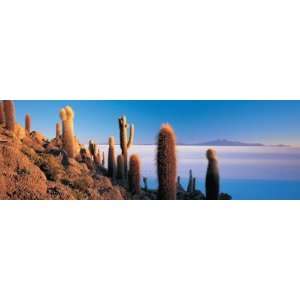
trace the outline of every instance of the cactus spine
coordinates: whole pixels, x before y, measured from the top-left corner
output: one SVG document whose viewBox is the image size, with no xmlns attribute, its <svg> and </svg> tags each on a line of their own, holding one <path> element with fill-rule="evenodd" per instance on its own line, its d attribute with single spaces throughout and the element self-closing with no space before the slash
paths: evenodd
<svg viewBox="0 0 300 300">
<path fill-rule="evenodd" d="M 166 124 L 161 127 L 158 137 L 157 160 L 157 171 L 159 184 L 158 193 L 158 198 L 162 200 L 169 200 L 176 199 L 176 189 L 177 185 L 176 178 L 176 170 L 177 166 L 176 161 L 176 137 L 174 132 L 171 126 Z"/>
<path fill-rule="evenodd" d="M 141 176 L 140 175 L 140 160 L 138 155 L 134 154 L 130 156 L 129 167 L 128 177 L 129 189 L 132 194 L 139 194 L 141 190 L 140 183 Z"/>
<path fill-rule="evenodd" d="M 109 139 L 108 157 L 108 176 L 112 178 L 113 179 L 115 179 L 116 175 L 116 169 L 115 152 L 115 140 L 113 136 L 112 135 Z"/>
<path fill-rule="evenodd" d="M 56 123 L 56 139 L 57 139 L 61 138 L 62 134 L 62 130 L 61 125 L 60 123 Z"/>
<path fill-rule="evenodd" d="M 6 126 L 7 129 L 14 132 L 16 124 L 15 113 L 15 109 L 14 102 L 11 100 L 5 100 L 3 101 L 5 118 Z"/>
<path fill-rule="evenodd" d="M 67 106 L 65 108 L 61 109 L 60 114 L 61 119 L 63 124 L 63 135 L 62 133 L 63 141 L 63 148 L 66 152 L 69 158 L 75 158 L 75 147 L 74 130 L 73 132 L 74 124 L 74 113 L 71 107 Z"/>
<path fill-rule="evenodd" d="M 209 200 L 217 200 L 219 197 L 219 174 L 218 163 L 216 155 L 216 151 L 212 149 L 208 149 L 207 152 L 208 165 L 206 177 L 206 199 Z"/>
<path fill-rule="evenodd" d="M 5 121 L 4 110 L 3 103 L 4 102 L 0 101 L 0 126 L 2 125 L 4 126 L 5 125 Z"/>
<path fill-rule="evenodd" d="M 31 118 L 29 114 L 26 114 L 25 119 L 25 129 L 29 134 L 31 131 Z"/>
<path fill-rule="evenodd" d="M 117 160 L 117 179 L 124 181 L 123 180 L 125 179 L 125 175 L 124 160 L 123 155 L 118 155 Z"/>
<path fill-rule="evenodd" d="M 129 140 L 127 130 L 129 126 L 129 125 L 125 116 L 122 116 L 119 120 L 120 140 L 120 146 L 122 150 L 122 154 L 124 159 L 124 168 L 125 176 L 127 179 L 128 166 L 127 168 L 128 160 L 128 150 L 131 146 L 133 144 L 134 136 L 134 126 L 132 123 L 130 126 Z"/>
</svg>

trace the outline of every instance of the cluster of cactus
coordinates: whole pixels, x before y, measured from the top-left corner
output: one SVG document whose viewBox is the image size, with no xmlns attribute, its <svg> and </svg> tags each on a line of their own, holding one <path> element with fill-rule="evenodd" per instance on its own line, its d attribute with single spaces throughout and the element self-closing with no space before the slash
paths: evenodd
<svg viewBox="0 0 300 300">
<path fill-rule="evenodd" d="M 134 154 L 130 156 L 129 167 L 128 177 L 129 189 L 132 194 L 138 194 L 141 192 L 140 181 L 141 176 L 140 175 L 140 168 L 141 170 L 140 164 L 140 160 L 138 156 L 139 155 Z"/>
<path fill-rule="evenodd" d="M 170 125 L 163 125 L 159 133 L 158 139 L 157 160 L 157 169 L 159 185 L 158 192 L 158 199 L 176 199 L 176 190 L 183 190 L 180 182 L 180 178 L 178 175 L 176 183 L 176 139 L 175 134 Z M 215 150 L 209 149 L 207 153 L 208 164 L 205 187 L 206 185 L 206 199 L 211 200 L 217 200 L 219 197 L 219 174 L 218 163 Z M 189 180 L 187 188 L 187 193 L 194 193 L 196 190 L 196 178 L 193 177 L 192 170 L 189 171 Z"/>
<path fill-rule="evenodd" d="M 4 100 L 0 102 L 0 125 L 2 126 L 13 133 L 15 138 L 22 139 L 25 137 L 26 133 L 25 129 L 19 124 L 16 123 L 16 117 L 15 106 L 14 101 L 10 100 Z M 26 117 L 25 120 L 26 122 Z"/>
<path fill-rule="evenodd" d="M 134 124 L 129 125 L 125 116 L 119 117 L 120 145 L 122 154 L 118 155 L 116 161 L 115 140 L 113 136 L 109 137 L 108 159 L 107 168 L 108 176 L 111 177 L 113 182 L 117 179 L 126 186 L 132 194 L 139 194 L 141 191 L 141 165 L 139 157 L 135 154 L 130 156 L 128 169 L 128 150 L 132 146 L 134 138 Z M 172 128 L 169 124 L 163 124 L 160 130 L 157 141 L 157 166 L 158 188 L 158 199 L 176 199 L 177 190 L 183 190 L 180 181 L 180 176 L 177 177 L 176 140 L 176 136 Z M 74 113 L 71 107 L 67 106 L 60 110 L 60 116 L 62 123 L 56 123 L 56 139 L 61 139 L 64 153 L 67 158 L 75 158 L 76 154 L 76 147 L 80 144 L 76 140 L 74 133 Z M 207 155 L 208 163 L 205 186 L 206 190 L 206 199 L 210 200 L 219 198 L 219 172 L 216 151 L 212 149 L 208 149 L 206 155 Z M 19 126 L 16 122 L 14 101 L 9 100 L 0 101 L 0 125 L 11 131 L 15 132 Z M 105 167 L 105 156 L 93 141 L 89 141 L 89 145 L 88 149 L 91 157 L 96 165 Z M 196 191 L 196 180 L 190 169 L 187 193 L 193 193 Z M 29 114 L 25 115 L 25 129 L 27 133 L 31 133 L 31 118 Z M 87 149 L 81 148 L 80 153 L 81 157 L 88 158 Z M 143 177 L 144 186 L 144 190 L 148 191 L 147 177 Z"/>
<path fill-rule="evenodd" d="M 123 116 L 119 118 L 119 122 L 120 140 L 120 145 L 124 162 L 124 168 L 125 178 L 127 178 L 128 172 L 128 151 L 132 144 L 133 144 L 134 136 L 134 126 L 132 123 L 129 127 L 129 125 L 125 116 Z M 128 136 L 128 128 L 130 128 L 129 137 Z"/>
<path fill-rule="evenodd" d="M 21 139 L 25 138 L 26 132 L 26 131 L 21 125 L 16 123 L 16 114 L 14 101 L 10 100 L 2 100 L 4 101 L 0 101 L 0 125 L 13 133 L 14 133 L 14 137 Z M 25 120 L 25 125 L 26 129 L 30 128 L 31 124 L 29 115 L 26 115 Z"/>
<path fill-rule="evenodd" d="M 98 147 L 95 142 L 91 140 L 89 142 L 89 151 L 90 155 L 93 159 L 93 160 L 96 165 L 96 166 L 100 166 L 104 167 L 105 165 L 105 157 L 104 152 L 101 153 L 99 145 Z"/>
<path fill-rule="evenodd" d="M 166 124 L 161 127 L 158 137 L 157 158 L 157 172 L 159 185 L 158 190 L 158 198 L 162 200 L 169 200 L 176 199 L 177 184 L 176 179 L 177 166 L 176 153 L 176 137 L 174 132 L 171 126 Z"/>
<path fill-rule="evenodd" d="M 60 110 L 60 117 L 62 121 L 62 126 L 63 130 L 62 135 L 63 148 L 66 152 L 69 158 L 75 158 L 76 152 L 75 142 L 74 131 L 74 113 L 71 107 L 70 106 L 66 106 L 66 107 Z"/>
<path fill-rule="evenodd" d="M 194 193 L 196 190 L 196 179 L 197 178 L 193 177 L 192 170 L 190 170 L 189 173 L 189 179 L 187 188 L 187 192 L 192 193 Z"/>
<path fill-rule="evenodd" d="M 217 200 L 219 197 L 219 183 L 220 179 L 219 178 L 219 174 L 218 163 L 216 155 L 216 151 L 212 149 L 208 149 L 206 154 L 208 161 L 208 166 L 207 170 L 205 188 L 206 186 L 206 199 L 209 200 Z"/>
</svg>

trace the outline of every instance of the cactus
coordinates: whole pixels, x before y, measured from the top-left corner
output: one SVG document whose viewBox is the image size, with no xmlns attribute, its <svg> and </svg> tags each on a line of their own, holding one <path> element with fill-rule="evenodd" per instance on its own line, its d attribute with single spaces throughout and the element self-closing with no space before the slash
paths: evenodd
<svg viewBox="0 0 300 300">
<path fill-rule="evenodd" d="M 140 160 L 138 156 L 139 155 L 134 154 L 130 156 L 129 167 L 128 177 L 129 189 L 132 194 L 139 194 L 141 190 L 140 183 Z"/>
<path fill-rule="evenodd" d="M 94 158 L 94 160 L 97 166 L 100 166 L 101 164 L 101 153 L 99 149 L 98 149 Z"/>
<path fill-rule="evenodd" d="M 89 143 L 89 152 L 92 157 L 94 161 L 96 161 L 97 149 L 96 145 L 94 141 L 90 140 Z"/>
<path fill-rule="evenodd" d="M 147 193 L 148 190 L 148 182 L 147 177 L 143 177 L 144 189 Z"/>
<path fill-rule="evenodd" d="M 181 179 L 179 175 L 177 178 L 177 186 L 181 186 Z"/>
<path fill-rule="evenodd" d="M 163 200 L 167 200 L 176 199 L 177 182 L 176 181 L 176 170 L 177 166 L 176 161 L 176 137 L 174 132 L 171 126 L 166 124 L 161 127 L 158 137 L 157 160 L 157 170 L 159 186 L 158 191 L 158 198 Z"/>
<path fill-rule="evenodd" d="M 81 158 L 83 161 L 89 157 L 87 151 L 83 146 L 80 150 L 80 154 Z"/>
<path fill-rule="evenodd" d="M 30 133 L 31 131 L 31 118 L 29 114 L 26 114 L 25 119 L 25 129 L 27 133 Z"/>
<path fill-rule="evenodd" d="M 207 152 L 208 165 L 206 177 L 206 199 L 209 200 L 217 200 L 219 197 L 219 174 L 218 163 L 216 155 L 216 151 L 212 149 L 208 149 Z"/>
<path fill-rule="evenodd" d="M 112 135 L 109 139 L 108 159 L 108 176 L 110 177 L 114 180 L 116 176 L 116 169 L 115 152 L 115 141 L 113 136 Z"/>
<path fill-rule="evenodd" d="M 193 193 L 196 192 L 196 179 L 194 176 L 192 184 L 192 191 Z"/>
<path fill-rule="evenodd" d="M 104 165 L 103 164 L 103 155 L 101 158 L 101 152 L 99 147 L 97 147 L 96 143 L 94 141 L 90 140 L 89 143 L 89 151 L 90 155 L 93 159 L 94 163 L 98 166 Z"/>
<path fill-rule="evenodd" d="M 177 187 L 177 193 L 180 192 L 185 192 L 185 191 L 181 184 L 181 179 L 179 175 L 177 178 L 177 184 L 176 189 Z"/>
<path fill-rule="evenodd" d="M 9 130 L 14 132 L 16 124 L 15 113 L 15 109 L 14 102 L 11 100 L 4 100 L 3 103 L 4 107 L 4 111 L 6 124 L 6 128 Z"/>
<path fill-rule="evenodd" d="M 117 160 L 117 179 L 122 180 L 126 179 L 125 178 L 125 174 L 124 161 L 123 155 L 118 155 Z"/>
<path fill-rule="evenodd" d="M 91 158 L 90 157 L 86 148 L 82 147 L 80 150 L 80 153 L 81 161 L 85 163 L 87 166 L 89 170 L 93 170 L 94 168 L 94 166 Z"/>
<path fill-rule="evenodd" d="M 187 192 L 190 193 L 192 193 L 193 189 L 193 179 L 192 170 L 189 170 L 189 180 L 187 188 Z"/>
<path fill-rule="evenodd" d="M 132 124 L 130 125 L 130 129 L 129 140 L 127 130 L 129 126 L 129 125 L 125 116 L 122 116 L 119 120 L 120 140 L 120 145 L 122 152 L 122 153 L 124 160 L 124 168 L 125 176 L 127 179 L 128 166 L 127 168 L 128 160 L 128 150 L 131 146 L 133 144 L 134 136 L 134 125 Z"/>
<path fill-rule="evenodd" d="M 62 135 L 62 131 L 61 124 L 60 123 L 56 123 L 56 139 L 60 139 Z"/>
<path fill-rule="evenodd" d="M 103 150 L 102 155 L 102 162 L 101 160 L 102 167 L 105 167 L 105 155 Z"/>
<path fill-rule="evenodd" d="M 61 119 L 63 124 L 63 136 L 62 134 L 63 140 L 63 148 L 66 152 L 69 158 L 75 158 L 76 150 L 75 151 L 75 146 L 74 129 L 73 131 L 74 125 L 74 113 L 71 107 L 67 106 L 65 108 L 61 109 L 60 114 Z"/>
<path fill-rule="evenodd" d="M 5 125 L 5 121 L 4 110 L 3 103 L 4 102 L 0 101 L 0 126 L 2 125 L 4 126 Z"/>
</svg>

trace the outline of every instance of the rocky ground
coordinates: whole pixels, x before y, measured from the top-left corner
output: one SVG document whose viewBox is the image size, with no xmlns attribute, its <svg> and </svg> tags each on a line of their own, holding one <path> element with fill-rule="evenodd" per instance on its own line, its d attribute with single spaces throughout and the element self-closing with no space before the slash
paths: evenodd
<svg viewBox="0 0 300 300">
<path fill-rule="evenodd" d="M 41 133 L 33 132 L 29 134 L 23 133 L 18 137 L 3 128 L 0 128 L 0 199 L 44 199 L 63 200 L 88 199 L 92 200 L 127 199 L 157 199 L 157 192 L 149 190 L 147 191 L 143 190 L 139 195 L 131 195 L 123 185 L 118 182 L 112 183 L 112 180 L 106 176 L 106 169 L 95 165 L 93 161 L 88 157 L 81 157 L 77 159 L 69 159 L 61 148 L 61 141 L 54 139 L 50 141 L 45 138 Z M 192 193 L 188 193 L 178 186 L 178 199 L 205 199 L 204 195 L 199 191 Z M 221 198 L 226 199 L 230 199 L 230 195 L 221 194 Z"/>
</svg>

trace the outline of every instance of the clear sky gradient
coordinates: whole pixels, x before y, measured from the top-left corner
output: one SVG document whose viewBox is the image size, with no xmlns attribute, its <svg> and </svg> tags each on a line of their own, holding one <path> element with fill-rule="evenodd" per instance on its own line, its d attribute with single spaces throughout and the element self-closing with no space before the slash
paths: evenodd
<svg viewBox="0 0 300 300">
<path fill-rule="evenodd" d="M 135 124 L 136 132 L 135 144 L 147 143 L 154 143 L 161 124 L 170 122 L 176 133 L 178 143 L 191 143 L 204 142 L 217 139 L 226 139 L 247 142 L 259 142 L 267 144 L 277 144 L 281 143 L 295 145 L 300 145 L 300 101 L 88 101 L 16 101 L 17 121 L 24 125 L 24 117 L 27 112 L 32 116 L 32 130 L 40 131 L 50 138 L 55 136 L 55 123 L 59 121 L 59 109 L 69 104 L 75 111 L 75 133 L 83 144 L 91 138 L 98 143 L 106 143 L 109 136 L 115 135 L 117 142 L 119 138 L 118 123 L 118 117 L 125 114 L 129 122 Z"/>
</svg>

